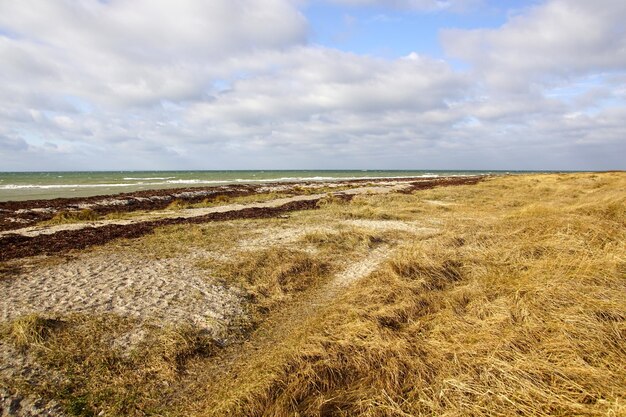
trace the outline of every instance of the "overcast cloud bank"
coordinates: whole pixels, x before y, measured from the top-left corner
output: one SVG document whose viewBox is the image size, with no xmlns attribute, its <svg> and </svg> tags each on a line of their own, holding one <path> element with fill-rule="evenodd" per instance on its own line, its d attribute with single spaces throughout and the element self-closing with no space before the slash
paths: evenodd
<svg viewBox="0 0 626 417">
<path fill-rule="evenodd" d="M 626 2 L 618 1 L 551 0 L 513 12 L 501 28 L 441 29 L 440 38 L 448 58 L 465 63 L 468 69 L 458 69 L 450 61 L 413 53 L 395 60 L 356 54 L 312 43 L 305 2 L 284 0 L 151 1 L 147 0 L 75 1 L 24 0 L 0 2 L 0 170 L 349 168 L 490 169 L 625 169 L 626 165 Z M 462 13 L 470 7 L 488 7 L 478 1 L 408 1 L 333 0 L 356 7 L 383 6 L 412 13 Z"/>
</svg>

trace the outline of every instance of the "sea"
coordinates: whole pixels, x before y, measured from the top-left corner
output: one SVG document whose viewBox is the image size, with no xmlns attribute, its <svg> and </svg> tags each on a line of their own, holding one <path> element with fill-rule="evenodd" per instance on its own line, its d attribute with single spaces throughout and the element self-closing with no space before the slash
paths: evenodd
<svg viewBox="0 0 626 417">
<path fill-rule="evenodd" d="M 141 190 L 211 186 L 229 184 L 253 184 L 275 182 L 320 181 L 385 178 L 400 178 L 415 177 L 432 178 L 447 176 L 518 173 L 523 171 L 464 171 L 452 170 L 448 171 L 436 170 L 291 170 L 246 170 L 244 171 L 117 171 L 67 172 L 0 172 L 0 201 L 21 201 L 35 199 L 43 199 L 108 195 Z"/>
</svg>

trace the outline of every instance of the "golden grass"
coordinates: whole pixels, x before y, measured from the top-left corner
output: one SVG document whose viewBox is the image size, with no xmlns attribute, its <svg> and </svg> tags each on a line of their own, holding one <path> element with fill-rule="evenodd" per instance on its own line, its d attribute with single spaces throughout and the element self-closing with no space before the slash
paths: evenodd
<svg viewBox="0 0 626 417">
<path fill-rule="evenodd" d="M 273 308 L 289 299 L 295 293 L 300 292 L 319 284 L 327 278 L 331 270 L 330 262 L 318 259 L 306 252 L 287 248 L 271 248 L 263 250 L 250 252 L 228 262 L 219 262 L 209 259 L 200 264 L 210 270 L 211 274 L 225 285 L 236 286 L 244 289 L 246 297 L 254 309 L 253 313 L 265 314 Z"/>
<path fill-rule="evenodd" d="M 197 415 L 288 416 L 530 415 L 624 415 L 626 411 L 626 275 L 624 215 L 626 180 L 623 174 L 603 174 L 601 187 L 586 187 L 594 179 L 581 174 L 577 178 L 550 176 L 496 179 L 480 186 L 415 193 L 420 197 L 435 199 L 431 194 L 447 192 L 459 205 L 439 214 L 443 224 L 441 235 L 417 242 L 407 242 L 387 265 L 353 288 L 271 352 L 265 352 L 249 360 L 252 374 L 234 385 L 227 396 L 209 402 L 215 409 L 195 407 Z"/>
<path fill-rule="evenodd" d="M 243 196 L 236 196 L 236 197 L 225 195 L 218 195 L 214 197 L 205 199 L 203 201 L 196 203 L 185 202 L 177 199 L 168 205 L 167 210 L 176 210 L 197 208 L 213 207 L 230 204 L 242 204 L 259 203 L 292 196 L 293 194 L 273 192 L 269 192 L 265 193 L 259 193 Z"/>
<path fill-rule="evenodd" d="M 4 338 L 10 340 L 36 357 L 39 364 L 50 371 L 45 380 L 36 385 L 20 378 L 13 379 L 10 384 L 24 394 L 55 398 L 62 404 L 69 415 L 82 416 L 108 415 L 121 416 L 137 416 L 162 413 L 164 400 L 173 393 L 169 387 L 184 371 L 187 360 L 192 357 L 207 357 L 214 353 L 216 346 L 211 337 L 201 330 L 186 325 L 157 327 L 142 325 L 131 320 L 111 315 L 106 316 L 72 315 L 59 320 L 36 315 L 31 315 L 14 321 L 2 332 Z M 121 340 L 130 332 L 145 331 L 145 338 L 138 346 L 117 346 L 116 341 Z"/>
<path fill-rule="evenodd" d="M 93 251 L 106 253 L 113 251 L 125 251 L 140 256 L 158 259 L 182 257 L 193 251 L 229 252 L 242 239 L 246 238 L 255 232 L 255 228 L 250 220 L 238 220 L 234 221 L 209 223 L 194 225 L 173 225 L 156 228 L 154 232 L 139 239 L 114 241 L 101 248 L 94 248 Z M 273 220 L 269 220 L 264 223 L 268 224 Z"/>
<path fill-rule="evenodd" d="M 60 399 L 70 414 L 88 415 L 103 411 L 106 415 L 291 416 L 478 416 L 507 415 L 626 416 L 626 173 L 529 175 L 500 177 L 474 185 L 418 191 L 410 195 L 358 196 L 350 203 L 330 198 L 321 201 L 319 210 L 292 214 L 288 220 L 247 220 L 195 226 L 171 226 L 138 240 L 112 244 L 102 250 L 135 250 L 158 256 L 176 257 L 193 247 L 222 254 L 204 261 L 208 277 L 242 289 L 259 321 L 283 320 L 260 344 L 244 343 L 223 349 L 197 329 L 182 327 L 150 328 L 148 337 L 128 355 L 112 347 L 111 340 L 130 331 L 137 325 L 120 318 L 63 318 L 63 325 L 48 326 L 41 316 L 18 320 L 2 336 L 33 352 L 50 373 L 59 372 L 67 379 L 58 390 L 50 379 L 30 388 L 43 395 Z M 322 306 L 311 307 L 308 315 L 281 315 L 281 309 L 299 305 L 327 283 L 342 265 L 389 241 L 397 245 L 392 256 L 381 267 Z M 439 230 L 424 237 L 398 231 L 379 232 L 340 225 L 350 219 L 420 221 Z M 304 234 L 293 243 L 243 251 L 237 244 L 248 237 L 269 234 L 287 225 L 295 228 L 316 225 L 328 227 Z M 212 372 L 231 365 L 237 372 Z"/>
<path fill-rule="evenodd" d="M 14 320 L 8 328 L 4 330 L 18 348 L 25 349 L 30 346 L 36 345 L 41 346 L 44 341 L 59 323 L 57 320 L 44 318 L 35 314 L 29 314 Z"/>
<path fill-rule="evenodd" d="M 371 249 L 385 242 L 385 238 L 382 234 L 356 228 L 349 228 L 345 230 L 335 231 L 316 231 L 310 232 L 304 235 L 301 240 L 304 243 L 312 245 L 318 250 L 328 253 L 332 256 L 342 255 L 347 257 L 349 252 L 360 252 Z"/>
<path fill-rule="evenodd" d="M 47 226 L 48 225 L 56 225 L 72 223 L 76 223 L 100 220 L 102 217 L 92 210 L 90 209 L 84 209 L 82 210 L 71 210 L 61 211 L 55 214 L 54 217 L 49 220 L 39 223 L 39 225 Z"/>
</svg>

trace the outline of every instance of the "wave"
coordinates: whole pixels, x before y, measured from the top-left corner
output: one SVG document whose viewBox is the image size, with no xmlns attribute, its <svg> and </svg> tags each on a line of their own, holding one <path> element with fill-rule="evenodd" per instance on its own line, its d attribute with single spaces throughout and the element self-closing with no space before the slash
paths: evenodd
<svg viewBox="0 0 626 417">
<path fill-rule="evenodd" d="M 421 175 L 401 176 L 357 176 L 345 177 L 323 176 L 301 177 L 287 177 L 260 179 L 243 178 L 215 180 L 191 179 L 169 179 L 174 177 L 160 177 L 140 178 L 143 180 L 154 180 L 161 179 L 165 181 L 152 182 L 114 183 L 78 184 L 12 184 L 0 185 L 0 190 L 39 189 L 61 189 L 84 188 L 98 188 L 148 186 L 179 185 L 201 185 L 243 183 L 261 183 L 284 182 L 323 181 L 340 181 L 363 180 L 386 180 L 416 178 L 436 178 L 441 176 L 437 174 L 426 173 Z M 136 179 L 127 176 L 125 180 Z M 456 175 L 445 175 L 448 176 L 458 176 Z"/>
<path fill-rule="evenodd" d="M 440 176 L 436 174 L 425 174 L 421 175 L 401 176 L 363 176 L 339 177 L 325 176 L 303 177 L 285 177 L 275 178 L 259 179 L 241 178 L 226 180 L 202 180 L 198 179 L 180 180 L 176 180 L 166 181 L 170 184 L 200 184 L 249 183 L 260 182 L 258 183 L 277 182 L 317 181 L 338 181 L 380 179 L 396 179 L 419 178 L 436 178 Z"/>
<path fill-rule="evenodd" d="M 188 180 L 170 180 L 163 183 L 164 184 L 224 184 L 233 182 L 235 180 L 206 180 L 194 179 L 190 179 Z"/>
<path fill-rule="evenodd" d="M 28 184 L 23 184 L 19 185 L 15 184 L 9 184 L 2 186 L 0 186 L 0 190 L 27 189 L 45 189 L 68 188 L 89 188 L 112 187 L 126 187 L 138 185 L 152 185 L 163 184 L 161 183 L 113 183 L 111 184 L 50 184 L 46 185 Z"/>
<path fill-rule="evenodd" d="M 127 180 L 167 180 L 172 179 L 177 177 L 125 177 L 122 179 Z"/>
</svg>

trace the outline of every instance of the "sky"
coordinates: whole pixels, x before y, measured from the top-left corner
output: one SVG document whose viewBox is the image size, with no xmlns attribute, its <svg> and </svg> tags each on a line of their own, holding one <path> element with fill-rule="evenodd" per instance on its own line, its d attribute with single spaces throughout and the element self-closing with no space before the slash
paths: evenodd
<svg viewBox="0 0 626 417">
<path fill-rule="evenodd" d="M 626 1 L 622 0 L 446 0 L 0 0 L 0 171 L 96 170 L 351 169 L 603 170 L 626 169 Z"/>
</svg>

